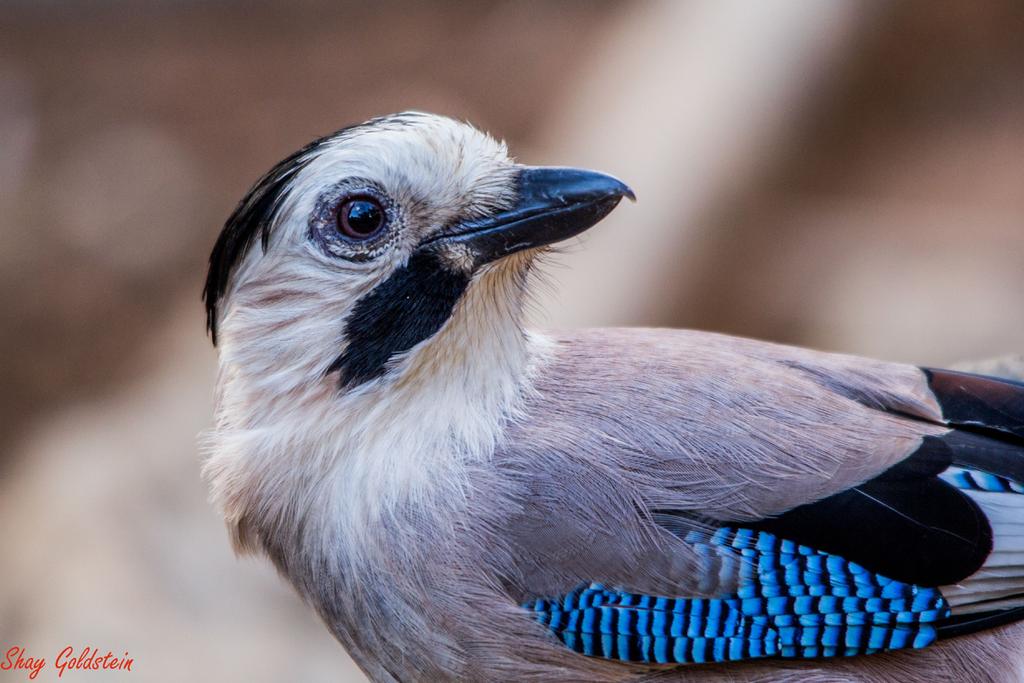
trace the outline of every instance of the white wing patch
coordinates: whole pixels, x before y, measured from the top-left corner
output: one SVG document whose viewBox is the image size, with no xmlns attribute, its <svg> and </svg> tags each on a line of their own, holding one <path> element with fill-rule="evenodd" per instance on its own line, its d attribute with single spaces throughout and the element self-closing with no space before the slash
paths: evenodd
<svg viewBox="0 0 1024 683">
<path fill-rule="evenodd" d="M 941 591 L 952 607 L 954 614 L 966 614 L 1024 606 L 1024 486 L 1019 482 L 985 472 L 961 467 L 951 467 L 941 474 L 941 478 L 970 496 L 980 507 L 992 526 L 993 538 L 993 550 L 983 566 L 974 574 L 957 584 L 942 587 Z"/>
</svg>

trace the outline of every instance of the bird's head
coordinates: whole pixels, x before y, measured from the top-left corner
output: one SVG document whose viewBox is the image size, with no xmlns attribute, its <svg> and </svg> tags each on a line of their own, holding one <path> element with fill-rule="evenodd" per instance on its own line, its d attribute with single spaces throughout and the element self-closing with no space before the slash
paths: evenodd
<svg viewBox="0 0 1024 683">
<path fill-rule="evenodd" d="M 231 215 L 212 252 L 204 294 L 208 326 L 220 353 L 216 426 L 207 437 L 206 474 L 239 548 L 254 548 L 254 538 L 274 538 L 283 527 L 305 528 L 295 503 L 321 494 L 372 517 L 405 495 L 421 495 L 437 481 L 459 482 L 450 467 L 462 457 L 485 456 L 496 442 L 503 419 L 512 412 L 544 355 L 544 339 L 524 332 L 520 321 L 530 265 L 538 251 L 592 227 L 632 191 L 608 175 L 574 169 L 526 167 L 512 162 L 504 145 L 466 124 L 422 113 L 407 113 L 369 121 L 317 140 L 280 162 L 257 182 Z"/>
<path fill-rule="evenodd" d="M 505 145 L 465 123 L 429 114 L 407 113 L 372 120 L 319 139 L 279 163 L 260 179 L 232 213 L 213 249 L 204 293 L 209 331 L 236 373 L 247 374 L 252 382 L 276 382 L 274 391 L 287 391 L 299 384 L 318 383 L 347 391 L 394 380 L 400 365 L 447 327 L 459 324 L 473 328 L 448 337 L 443 355 L 470 355 L 479 351 L 480 336 L 508 334 L 507 321 L 518 325 L 526 274 L 537 250 L 576 235 L 598 222 L 632 191 L 614 177 L 585 170 L 523 166 L 509 158 Z"/>
</svg>

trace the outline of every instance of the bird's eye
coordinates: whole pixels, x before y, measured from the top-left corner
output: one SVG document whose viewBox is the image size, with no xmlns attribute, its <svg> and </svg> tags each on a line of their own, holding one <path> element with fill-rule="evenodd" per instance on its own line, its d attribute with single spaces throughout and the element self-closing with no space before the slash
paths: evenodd
<svg viewBox="0 0 1024 683">
<path fill-rule="evenodd" d="M 374 199 L 365 197 L 358 197 L 344 202 L 338 210 L 337 219 L 337 230 L 348 238 L 356 240 L 365 240 L 377 235 L 384 223 L 384 211 L 380 204 Z"/>
</svg>

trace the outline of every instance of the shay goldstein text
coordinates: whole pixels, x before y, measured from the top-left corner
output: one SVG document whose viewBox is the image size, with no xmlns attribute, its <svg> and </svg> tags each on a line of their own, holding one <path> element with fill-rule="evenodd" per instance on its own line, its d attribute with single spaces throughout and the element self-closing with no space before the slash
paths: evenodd
<svg viewBox="0 0 1024 683">
<path fill-rule="evenodd" d="M 102 655 L 97 647 L 85 647 L 76 653 L 74 648 L 69 645 L 58 652 L 54 660 L 54 666 L 57 671 L 58 677 L 62 678 L 65 672 L 108 670 L 131 671 L 134 660 L 126 651 L 122 656 L 115 656 L 111 650 Z M 0 671 L 25 671 L 29 680 L 34 680 L 47 665 L 46 658 L 29 655 L 25 647 L 16 645 L 6 650 L 4 658 L 0 663 Z"/>
</svg>

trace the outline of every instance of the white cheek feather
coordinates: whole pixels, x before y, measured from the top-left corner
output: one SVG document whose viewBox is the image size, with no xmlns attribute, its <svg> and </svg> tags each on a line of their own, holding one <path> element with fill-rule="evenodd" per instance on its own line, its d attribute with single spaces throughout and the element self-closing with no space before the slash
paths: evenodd
<svg viewBox="0 0 1024 683">
<path fill-rule="evenodd" d="M 255 247 L 239 267 L 221 320 L 220 369 L 216 426 L 205 440 L 205 475 L 240 550 L 254 551 L 267 536 L 301 543 L 344 545 L 351 560 L 374 551 L 374 522 L 399 510 L 435 499 L 455 506 L 467 490 L 466 465 L 492 454 L 505 420 L 514 413 L 537 364 L 546 356 L 547 341 L 523 331 L 520 322 L 529 254 L 517 254 L 477 274 L 441 331 L 391 362 L 387 375 L 343 393 L 336 375 L 324 375 L 339 350 L 342 323 L 356 301 L 384 279 L 400 262 L 399 255 L 370 264 L 341 263 L 316 251 L 306 238 L 306 220 L 319 192 L 331 178 L 361 174 L 408 193 L 405 201 L 431 201 L 431 214 L 441 223 L 454 216 L 491 211 L 510 202 L 509 167 L 504 146 L 467 126 L 439 118 L 420 126 L 387 125 L 322 153 L 297 174 L 266 255 Z M 438 149 L 448 150 L 447 168 L 438 169 Z"/>
</svg>

